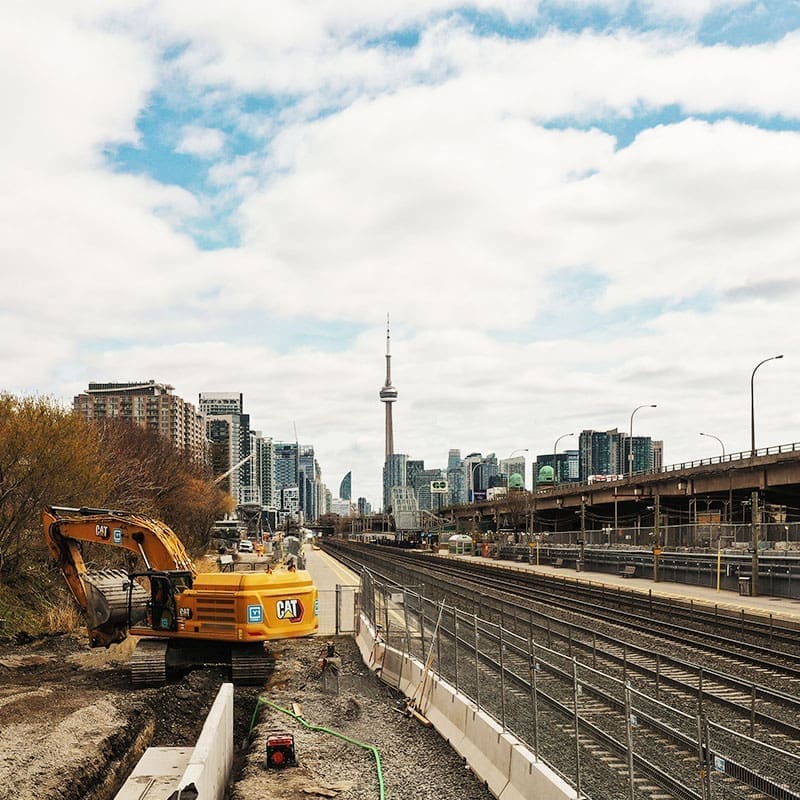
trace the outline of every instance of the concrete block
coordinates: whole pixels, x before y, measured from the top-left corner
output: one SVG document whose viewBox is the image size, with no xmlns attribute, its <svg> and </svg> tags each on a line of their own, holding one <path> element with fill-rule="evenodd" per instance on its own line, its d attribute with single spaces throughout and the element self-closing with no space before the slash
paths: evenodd
<svg viewBox="0 0 800 800">
<path fill-rule="evenodd" d="M 375 631 L 371 626 L 367 618 L 362 613 L 359 618 L 359 629 L 356 640 L 363 661 L 371 670 L 375 671 L 382 667 L 384 645 L 382 641 L 377 639 Z"/>
<path fill-rule="evenodd" d="M 423 666 L 417 660 L 405 655 L 403 657 L 403 669 L 401 674 L 398 688 L 408 697 L 412 697 L 418 694 L 417 690 L 422 681 L 423 671 Z M 433 679 L 433 674 L 431 674 L 429 680 Z"/>
<path fill-rule="evenodd" d="M 233 684 L 227 683 L 222 685 L 207 717 L 197 742 L 194 748 L 148 748 L 117 795 L 114 800 L 162 800 L 173 792 L 194 783 L 198 791 L 199 800 L 222 800 L 231 772 L 233 760 Z"/>
<path fill-rule="evenodd" d="M 380 669 L 383 682 L 401 689 L 407 698 L 417 696 L 421 712 L 433 723 L 436 729 L 467 762 L 476 775 L 485 782 L 493 795 L 501 800 L 575 800 L 577 794 L 566 782 L 544 764 L 535 760 L 532 753 L 512 735 L 503 732 L 500 725 L 483 712 L 476 710 L 471 701 L 432 673 L 428 677 L 429 687 L 420 694 L 417 690 L 423 680 L 424 664 L 394 648 L 388 648 L 382 640 L 377 640 L 366 619 L 362 615 L 356 639 L 364 662 L 371 670 Z"/>
<path fill-rule="evenodd" d="M 433 684 L 430 694 L 424 698 L 423 713 L 433 724 L 442 737 L 446 739 L 457 752 L 461 753 L 462 741 L 465 735 L 468 703 L 465 697 L 456 693 L 455 689 L 442 681 L 436 680 Z"/>
<path fill-rule="evenodd" d="M 400 679 L 400 675 L 404 660 L 402 654 L 398 651 L 392 648 L 386 647 L 384 651 L 380 676 L 382 681 L 391 686 L 398 687 Z"/>
<path fill-rule="evenodd" d="M 466 713 L 465 735 L 461 742 L 458 751 L 467 761 L 475 774 L 485 781 L 489 789 L 498 798 L 508 783 L 511 765 L 511 752 L 517 740 L 502 732 L 501 726 L 494 720 L 482 711 L 471 709 Z"/>
<path fill-rule="evenodd" d="M 115 800 L 162 800 L 179 788 L 181 779 L 190 762 L 193 748 L 175 747 L 153 747 L 147 749 L 119 791 L 115 796 Z"/>
<path fill-rule="evenodd" d="M 233 759 L 233 683 L 223 684 L 207 717 L 195 747 L 189 764 L 181 780 L 181 787 L 194 783 L 202 800 L 222 800 L 232 767 Z"/>
<path fill-rule="evenodd" d="M 521 744 L 512 748 L 511 757 L 511 765 L 508 784 L 499 796 L 499 800 L 574 800 L 577 796 L 576 791 L 552 770 L 540 761 L 535 761 L 533 753 Z"/>
</svg>

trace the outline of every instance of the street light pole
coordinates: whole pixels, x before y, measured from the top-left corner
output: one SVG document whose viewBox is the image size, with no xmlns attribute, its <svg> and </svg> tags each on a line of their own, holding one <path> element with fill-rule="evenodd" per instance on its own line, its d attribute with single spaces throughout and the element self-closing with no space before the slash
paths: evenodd
<svg viewBox="0 0 800 800">
<path fill-rule="evenodd" d="M 632 450 L 633 428 L 633 421 L 635 413 L 642 408 L 648 407 L 652 408 L 656 408 L 657 404 L 645 404 L 635 408 L 631 414 L 630 420 L 629 441 L 629 451 L 628 455 L 629 469 L 629 479 L 632 479 L 633 469 L 633 455 Z"/>
<path fill-rule="evenodd" d="M 754 403 L 754 377 L 756 372 L 761 366 L 769 361 L 783 358 L 782 354 L 762 360 L 756 365 L 751 374 L 751 458 L 755 457 L 756 453 L 755 436 Z"/>
<path fill-rule="evenodd" d="M 726 453 L 724 444 L 720 438 L 712 434 L 700 432 L 699 435 L 708 437 L 713 438 L 719 443 L 722 449 L 722 460 L 724 460 Z"/>
<path fill-rule="evenodd" d="M 482 462 L 478 461 L 473 464 L 470 469 L 470 480 L 472 495 L 472 502 L 475 503 L 475 490 L 474 477 L 475 469 L 480 466 Z"/>
<path fill-rule="evenodd" d="M 554 444 L 553 455 L 554 456 L 553 460 L 554 478 L 553 485 L 556 485 L 558 482 L 558 473 L 556 456 L 558 443 L 563 439 L 574 435 L 574 433 L 570 433 L 561 435 L 557 438 Z"/>
</svg>

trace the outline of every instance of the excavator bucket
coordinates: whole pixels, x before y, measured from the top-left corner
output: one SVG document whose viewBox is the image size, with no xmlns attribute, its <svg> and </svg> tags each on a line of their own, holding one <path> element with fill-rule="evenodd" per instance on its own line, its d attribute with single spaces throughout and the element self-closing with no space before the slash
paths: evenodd
<svg viewBox="0 0 800 800">
<path fill-rule="evenodd" d="M 117 630 L 124 632 L 128 626 L 128 606 L 129 586 L 131 597 L 131 622 L 134 624 L 145 616 L 149 594 L 139 583 L 130 579 L 125 571 L 116 569 L 106 569 L 84 573 L 87 597 L 86 619 L 89 631 L 103 629 L 104 631 Z"/>
</svg>

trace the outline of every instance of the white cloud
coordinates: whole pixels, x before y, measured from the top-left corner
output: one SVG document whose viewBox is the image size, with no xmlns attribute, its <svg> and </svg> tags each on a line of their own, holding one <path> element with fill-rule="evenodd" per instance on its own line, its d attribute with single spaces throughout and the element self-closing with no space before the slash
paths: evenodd
<svg viewBox="0 0 800 800">
<path fill-rule="evenodd" d="M 180 140 L 176 148 L 176 152 L 193 155 L 203 158 L 208 158 L 219 154 L 225 146 L 225 134 L 218 129 L 202 127 L 194 125 L 189 125 L 182 128 Z"/>
<path fill-rule="evenodd" d="M 667 461 L 717 453 L 696 431 L 715 432 L 733 451 L 749 445 L 748 379 L 754 363 L 778 350 L 787 358 L 758 376 L 759 441 L 766 444 L 798 438 L 795 304 L 800 136 L 733 122 L 686 121 L 647 129 L 625 148 L 601 130 L 547 128 L 553 119 L 593 124 L 674 105 L 694 114 L 778 115 L 797 120 L 800 96 L 787 76 L 799 72 L 796 32 L 771 45 L 704 47 L 690 38 L 628 32 L 574 35 L 552 32 L 524 42 L 476 35 L 441 2 L 273 5 L 241 3 L 222 12 L 208 4 L 87 2 L 50 5 L 45 15 L 18 4 L 0 29 L 1 95 L 10 117 L 1 132 L 0 167 L 13 189 L 0 197 L 0 253 L 5 287 L 0 299 L 0 389 L 55 392 L 69 400 L 88 380 L 143 377 L 169 381 L 186 400 L 211 389 L 243 390 L 254 426 L 271 435 L 314 443 L 330 487 L 353 468 L 356 492 L 378 502 L 382 445 L 383 317 L 388 309 L 394 321 L 396 447 L 441 466 L 450 446 L 506 455 L 521 446 L 545 453 L 565 430 L 625 426 L 634 406 L 655 401 L 660 407 L 636 423 L 667 442 Z M 240 198 L 241 245 L 204 253 L 181 231 L 206 219 L 209 201 L 145 176 L 122 175 L 102 155 L 114 143 L 139 144 L 137 124 L 155 90 L 184 115 L 197 103 L 197 120 L 188 119 L 180 149 L 204 157 L 220 204 Z M 306 333 L 309 319 L 363 326 L 354 339 L 287 349 L 285 341 Z M 238 113 L 246 90 L 296 93 L 296 104 L 273 114 Z M 410 50 L 364 44 L 413 21 L 422 27 L 421 43 Z M 256 141 L 250 154 L 221 159 L 226 129 L 237 122 Z M 536 12 L 536 4 L 488 3 L 481 6 L 516 19 Z M 176 63 L 160 63 L 160 47 L 184 45 Z M 175 66 L 192 77 L 192 98 L 177 78 Z M 707 0 L 704 14 L 724 5 Z"/>
<path fill-rule="evenodd" d="M 555 205 L 554 229 L 568 228 L 578 234 L 560 246 L 565 262 L 592 263 L 611 280 L 603 302 L 610 307 L 660 298 L 685 299 L 702 292 L 713 292 L 739 286 L 766 269 L 773 279 L 796 276 L 796 256 L 800 249 L 800 234 L 793 222 L 800 213 L 800 205 L 795 188 L 800 177 L 800 133 L 767 131 L 726 121 L 711 125 L 690 120 L 678 125 L 657 127 L 641 134 L 631 146 L 619 152 L 603 171 L 567 189 Z"/>
</svg>

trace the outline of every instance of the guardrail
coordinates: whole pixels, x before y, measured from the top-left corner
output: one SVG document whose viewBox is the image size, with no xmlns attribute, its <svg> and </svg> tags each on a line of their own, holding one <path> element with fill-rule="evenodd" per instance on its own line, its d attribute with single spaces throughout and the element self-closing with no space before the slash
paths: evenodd
<svg viewBox="0 0 800 800">
<path fill-rule="evenodd" d="M 663 466 L 659 469 L 641 470 L 633 470 L 632 475 L 633 479 L 648 476 L 655 476 L 709 466 L 720 465 L 748 460 L 755 458 L 779 455 L 793 452 L 800 453 L 800 442 L 785 444 L 756 449 L 754 457 L 750 450 L 724 454 L 726 455 L 675 463 Z M 629 475 L 625 474 L 619 477 L 607 476 L 607 480 L 598 483 L 578 482 L 563 482 L 557 486 L 563 489 L 573 490 L 578 488 L 591 487 L 595 490 L 607 485 L 620 485 L 626 483 L 630 480 Z M 540 493 L 551 492 L 555 486 L 548 484 L 534 486 L 534 493 Z"/>
</svg>

